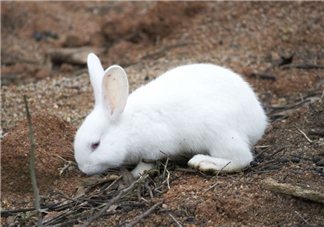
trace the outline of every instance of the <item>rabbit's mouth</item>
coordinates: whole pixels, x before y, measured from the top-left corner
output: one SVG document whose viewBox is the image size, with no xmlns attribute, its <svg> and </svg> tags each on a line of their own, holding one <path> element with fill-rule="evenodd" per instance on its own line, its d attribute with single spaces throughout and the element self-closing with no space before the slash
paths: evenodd
<svg viewBox="0 0 324 227">
<path fill-rule="evenodd" d="M 85 164 L 82 164 L 78 163 L 78 168 L 84 173 L 88 175 L 91 175 L 101 173 L 108 169 L 108 167 L 104 165 L 93 165 L 88 163 L 84 165 Z"/>
</svg>

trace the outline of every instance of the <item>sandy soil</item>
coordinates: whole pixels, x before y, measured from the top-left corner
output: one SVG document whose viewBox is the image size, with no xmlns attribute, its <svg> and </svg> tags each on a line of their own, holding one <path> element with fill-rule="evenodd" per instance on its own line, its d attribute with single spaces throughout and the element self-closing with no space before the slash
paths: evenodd
<svg viewBox="0 0 324 227">
<path fill-rule="evenodd" d="M 152 175 L 149 186 L 154 193 L 152 198 L 149 188 L 142 186 L 110 208 L 106 214 L 93 222 L 92 226 L 120 226 L 129 223 L 162 199 L 164 203 L 139 222 L 139 226 L 324 226 L 324 204 L 271 191 L 263 183 L 268 179 L 324 194 L 324 100 L 323 96 L 324 86 L 323 66 L 324 62 L 323 38 L 324 34 L 324 4 L 319 2 L 104 2 L 1 2 L 1 171 L 1 224 L 5 226 L 34 225 L 33 212 L 20 210 L 33 207 L 33 194 L 29 171 L 29 131 L 23 99 L 23 95 L 27 95 L 36 139 L 36 175 L 44 208 L 43 217 L 48 222 L 62 212 L 70 214 L 47 225 L 78 226 L 87 220 L 101 204 L 110 200 L 131 183 L 128 170 L 123 169 L 109 172 L 107 176 L 86 176 L 73 165 L 73 140 L 76 130 L 93 107 L 94 98 L 85 63 L 85 57 L 90 52 L 96 52 L 102 60 L 104 67 L 114 64 L 122 65 L 129 76 L 131 91 L 153 79 L 174 66 L 197 62 L 209 62 L 227 67 L 242 75 L 254 87 L 269 117 L 269 125 L 263 137 L 252 149 L 256 158 L 250 167 L 239 173 L 214 175 L 193 171 L 181 163 L 169 163 L 168 170 L 171 176 L 170 188 L 161 183 L 167 179 L 161 174 Z M 116 175 L 123 176 L 119 181 L 103 180 Z M 70 204 L 49 208 L 49 204 L 61 204 Z M 81 192 L 86 194 L 76 199 Z M 259 73 L 272 76 L 266 78 Z"/>
</svg>

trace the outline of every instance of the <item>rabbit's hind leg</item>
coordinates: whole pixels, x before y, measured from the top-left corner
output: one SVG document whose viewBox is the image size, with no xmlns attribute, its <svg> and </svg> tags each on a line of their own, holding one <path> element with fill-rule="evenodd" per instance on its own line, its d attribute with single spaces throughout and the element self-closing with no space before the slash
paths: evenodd
<svg viewBox="0 0 324 227">
<path fill-rule="evenodd" d="M 188 165 L 196 169 L 207 172 L 209 171 L 213 172 L 217 172 L 221 170 L 228 172 L 233 172 L 238 171 L 249 165 L 249 164 L 253 159 L 250 149 L 248 145 L 244 143 L 232 143 L 227 149 L 222 152 L 210 152 L 211 156 L 207 155 L 198 154 L 189 160 Z"/>
</svg>

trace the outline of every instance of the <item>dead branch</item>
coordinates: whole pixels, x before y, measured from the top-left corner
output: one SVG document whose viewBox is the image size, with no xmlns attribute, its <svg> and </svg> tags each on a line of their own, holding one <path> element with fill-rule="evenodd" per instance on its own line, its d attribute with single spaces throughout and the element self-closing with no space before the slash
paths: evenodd
<svg viewBox="0 0 324 227">
<path fill-rule="evenodd" d="M 169 217 L 175 222 L 178 227 L 182 227 L 182 226 L 171 213 L 168 213 Z"/>
<path fill-rule="evenodd" d="M 56 49 L 50 50 L 47 54 L 53 64 L 59 64 L 66 63 L 74 65 L 86 65 L 87 61 L 87 57 L 89 53 L 93 52 L 97 54 L 101 54 L 104 50 L 104 48 L 92 47 L 82 47 L 80 48 L 66 48 Z"/>
<path fill-rule="evenodd" d="M 283 147 L 274 152 L 266 158 L 268 159 L 268 160 L 280 152 L 286 149 L 286 147 Z"/>
<path fill-rule="evenodd" d="M 303 189 L 301 187 L 292 185 L 290 184 L 279 183 L 274 180 L 275 179 L 270 178 L 263 180 L 263 186 L 264 184 L 265 188 L 271 191 L 284 194 L 289 195 L 308 200 L 320 203 L 324 203 L 324 194 L 322 193 L 311 190 Z"/>
<path fill-rule="evenodd" d="M 324 131 L 309 131 L 308 134 L 310 135 L 323 136 L 324 136 Z"/>
<path fill-rule="evenodd" d="M 175 171 L 185 172 L 190 173 L 197 173 L 199 172 L 195 169 L 191 169 L 187 168 L 176 167 L 178 168 L 175 168 Z"/>
<path fill-rule="evenodd" d="M 296 214 L 304 221 L 307 226 L 314 226 L 312 225 L 303 217 L 298 213 L 300 212 L 295 211 Z"/>
<path fill-rule="evenodd" d="M 307 140 L 307 142 L 308 140 L 311 144 L 313 141 L 309 139 L 305 133 L 300 129 L 297 127 L 297 129 Z"/>
<path fill-rule="evenodd" d="M 160 55 L 169 50 L 174 48 L 183 47 L 189 45 L 195 45 L 200 43 L 196 42 L 185 42 L 183 43 L 179 43 L 172 45 L 166 46 L 159 49 L 155 52 L 142 57 L 142 60 L 151 59 L 153 59 L 160 56 Z"/>
<path fill-rule="evenodd" d="M 86 227 L 90 225 L 91 223 L 92 222 L 99 217 L 108 210 L 109 207 L 116 202 L 122 197 L 128 193 L 138 187 L 136 186 L 143 181 L 147 177 L 146 173 L 145 175 L 141 176 L 138 180 L 134 181 L 130 186 L 126 188 L 121 191 L 120 192 L 115 198 L 110 200 L 101 210 L 94 215 L 90 217 L 88 221 L 82 225 L 82 227 Z"/>
<path fill-rule="evenodd" d="M 324 69 L 324 65 L 319 65 L 305 64 L 299 64 L 295 66 L 296 68 L 301 69 Z"/>
<path fill-rule="evenodd" d="M 280 69 L 284 69 L 283 70 L 292 68 L 303 69 L 307 70 L 310 69 L 324 69 L 324 65 L 320 65 L 308 64 L 288 64 L 290 65 L 286 65 L 280 66 Z"/>
<path fill-rule="evenodd" d="M 29 131 L 31 147 L 30 158 L 30 172 L 32 183 L 34 193 L 35 201 L 35 214 L 37 218 L 37 226 L 43 226 L 42 223 L 42 219 L 40 201 L 39 190 L 37 186 L 37 183 L 35 171 L 35 147 L 36 143 L 34 138 L 34 134 L 33 127 L 28 105 L 27 96 L 25 95 L 23 96 L 26 110 L 27 117 L 29 125 Z"/>
<path fill-rule="evenodd" d="M 14 214 L 19 213 L 25 213 L 31 211 L 35 211 L 35 208 L 28 208 L 24 209 L 10 210 L 4 210 L 0 211 L 0 215 L 2 216 Z M 41 206 L 41 210 L 49 209 L 53 209 L 59 205 L 63 203 L 61 202 L 59 202 L 55 204 L 52 204 Z"/>
<path fill-rule="evenodd" d="M 149 209 L 143 213 L 137 218 L 126 226 L 127 227 L 132 227 L 139 223 L 142 219 L 146 217 L 151 213 L 159 206 L 164 202 L 164 199 L 163 199 L 154 205 Z"/>
<path fill-rule="evenodd" d="M 257 72 L 251 73 L 251 76 L 257 77 L 263 79 L 267 79 L 272 81 L 276 81 L 276 77 L 275 76 L 261 73 L 257 73 L 255 73 Z"/>
<path fill-rule="evenodd" d="M 223 183 L 221 182 L 217 181 L 219 182 L 217 182 L 210 187 L 204 191 L 203 195 L 209 191 L 214 188 L 220 183 Z"/>
</svg>

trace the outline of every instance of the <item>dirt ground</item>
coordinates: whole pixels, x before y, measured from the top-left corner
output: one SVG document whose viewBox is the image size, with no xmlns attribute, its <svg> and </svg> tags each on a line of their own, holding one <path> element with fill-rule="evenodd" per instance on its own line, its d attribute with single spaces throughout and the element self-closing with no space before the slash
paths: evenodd
<svg viewBox="0 0 324 227">
<path fill-rule="evenodd" d="M 280 183 L 324 195 L 324 41 L 324 4 L 319 2 L 103 2 L 1 2 L 1 218 L 1 225 L 6 226 L 27 226 L 36 224 L 31 210 L 34 200 L 29 171 L 29 154 L 30 150 L 29 131 L 23 95 L 27 95 L 32 118 L 36 143 L 36 175 L 41 197 L 44 226 L 79 226 L 132 182 L 127 169 L 111 171 L 105 175 L 86 176 L 74 165 L 73 144 L 74 135 L 86 115 L 92 110 L 94 99 L 87 72 L 85 59 L 89 52 L 96 52 L 102 60 L 104 67 L 114 64 L 122 65 L 128 73 L 131 91 L 148 82 L 174 66 L 197 62 L 209 62 L 229 68 L 243 76 L 255 89 L 269 117 L 269 125 L 262 139 L 252 148 L 255 158 L 250 167 L 239 173 L 230 174 L 220 173 L 216 175 L 194 171 L 182 163 L 169 163 L 166 168 L 159 164 L 160 173 L 154 174 L 135 190 L 112 205 L 104 215 L 92 222 L 91 226 L 123 226 L 129 224 L 154 205 L 163 199 L 163 203 L 138 222 L 137 226 L 324 226 L 324 204 L 319 200 L 315 201 L 270 190 L 266 183 L 270 178 Z M 170 179 L 163 174 L 167 169 Z"/>
</svg>

